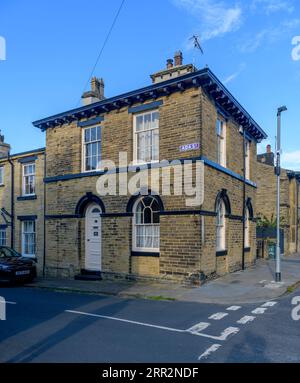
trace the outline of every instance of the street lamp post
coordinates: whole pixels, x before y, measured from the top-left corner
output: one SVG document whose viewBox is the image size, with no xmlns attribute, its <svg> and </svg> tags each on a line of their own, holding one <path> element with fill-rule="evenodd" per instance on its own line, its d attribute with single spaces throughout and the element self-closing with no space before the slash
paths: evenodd
<svg viewBox="0 0 300 383">
<path fill-rule="evenodd" d="M 239 133 L 242 135 L 243 139 L 243 200 L 242 221 L 242 228 L 243 232 L 242 237 L 242 270 L 245 270 L 245 236 L 246 206 L 246 132 L 244 127 L 240 125 L 239 129 Z"/>
<path fill-rule="evenodd" d="M 277 114 L 277 142 L 276 165 L 277 187 L 277 235 L 276 258 L 276 265 L 275 282 L 281 282 L 281 263 L 280 236 L 280 183 L 281 165 L 280 161 L 281 151 L 281 113 L 288 110 L 286 106 L 278 107 Z"/>
<path fill-rule="evenodd" d="M 243 242 L 242 247 L 243 245 L 242 252 L 242 270 L 245 270 L 245 239 L 246 211 L 246 133 L 244 127 L 243 129 L 243 226 L 242 224 L 243 232 Z"/>
</svg>

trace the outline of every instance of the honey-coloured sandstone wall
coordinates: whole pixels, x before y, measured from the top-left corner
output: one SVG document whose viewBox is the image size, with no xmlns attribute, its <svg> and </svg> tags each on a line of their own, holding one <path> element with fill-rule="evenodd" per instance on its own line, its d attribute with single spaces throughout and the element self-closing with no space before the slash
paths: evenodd
<svg viewBox="0 0 300 383">
<path fill-rule="evenodd" d="M 219 170 L 205 165 L 205 200 L 201 209 L 211 214 L 205 215 L 181 212 L 192 209 L 187 207 L 183 196 L 161 196 L 165 211 L 172 215 L 161 215 L 160 224 L 160 257 L 145 256 L 141 257 L 131 256 L 132 242 L 132 217 L 126 215 L 126 207 L 131 196 L 101 196 L 106 213 L 102 218 L 102 266 L 104 272 L 117 275 L 138 275 L 179 280 L 196 280 L 202 278 L 211 278 L 240 268 L 242 253 L 242 210 L 243 182 Z M 196 157 L 203 155 L 212 161 L 216 161 L 217 150 L 216 123 L 218 112 L 212 100 L 199 87 L 182 92 L 178 92 L 162 98 L 163 102 L 159 109 L 160 117 L 160 159 L 172 160 Z M 85 223 L 83 218 L 74 217 L 77 202 L 88 192 L 97 195 L 96 184 L 98 176 L 79 177 L 77 178 L 46 183 L 47 213 L 47 242 L 46 265 L 48 274 L 72 276 L 84 268 L 84 251 Z M 82 172 L 81 156 L 82 140 L 82 129 L 75 123 L 47 129 L 47 177 L 74 175 Z M 126 151 L 130 162 L 133 158 L 133 115 L 128 112 L 128 107 L 105 114 L 102 124 L 102 158 L 113 160 L 118 166 L 118 156 L 120 151 Z M 222 189 L 226 189 L 231 205 L 231 216 L 226 218 L 226 238 L 227 256 L 216 257 L 216 218 L 214 214 L 216 197 Z M 243 172 L 243 142 L 236 123 L 230 119 L 227 124 L 227 168 L 242 176 Z M 250 247 L 246 253 L 246 264 L 254 263 L 256 250 L 255 237 L 255 222 L 250 223 Z M 251 142 L 251 180 L 256 182 L 256 142 Z M 200 149 L 188 152 L 179 152 L 179 145 L 200 142 Z M 251 198 L 255 217 L 256 188 L 247 184 L 246 197 Z"/>
</svg>

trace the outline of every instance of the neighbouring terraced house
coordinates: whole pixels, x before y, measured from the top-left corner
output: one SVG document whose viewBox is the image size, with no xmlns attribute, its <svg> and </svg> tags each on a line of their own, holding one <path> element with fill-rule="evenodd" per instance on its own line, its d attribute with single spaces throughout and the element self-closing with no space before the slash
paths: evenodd
<svg viewBox="0 0 300 383">
<path fill-rule="evenodd" d="M 0 164 L 2 206 L 9 215 L 4 214 L 1 228 L 4 242 L 10 244 L 11 222 L 13 222 L 15 247 L 20 251 L 38 256 L 40 271 L 47 275 L 83 278 L 95 278 L 109 276 L 163 278 L 197 283 L 241 268 L 244 260 L 245 265 L 253 264 L 256 257 L 256 215 L 257 143 L 267 137 L 263 130 L 209 69 L 198 70 L 192 65 L 183 65 L 181 52 L 176 52 L 174 60 L 167 61 L 167 68 L 152 75 L 152 85 L 110 98 L 104 98 L 104 81 L 92 78 L 91 90 L 82 95 L 84 106 L 39 120 L 32 124 L 46 133 L 46 149 L 2 158 Z M 101 160 L 112 160 L 116 165 L 115 174 L 126 174 L 130 180 L 136 174 L 119 162 L 119 152 L 127 152 L 128 161 L 139 166 L 138 159 L 147 164 L 139 170 L 144 171 L 152 165 L 158 169 L 158 179 L 162 177 L 162 170 L 175 160 L 180 164 L 188 159 L 193 165 L 193 182 L 196 176 L 196 162 L 204 163 L 204 202 L 199 206 L 187 206 L 185 195 L 175 195 L 175 172 L 171 174 L 170 195 L 166 195 L 146 185 L 139 185 L 142 192 L 100 196 L 96 189 L 97 182 L 107 175 L 101 164 Z M 11 197 L 12 168 L 15 172 L 13 201 Z"/>
<path fill-rule="evenodd" d="M 289 255 L 299 251 L 300 223 L 300 172 L 289 170 L 282 168 L 280 179 L 280 205 L 281 227 L 283 232 L 282 241 L 282 253 Z M 275 173 L 274 154 L 271 148 L 268 144 L 266 152 L 257 156 L 258 161 L 257 182 L 258 189 L 257 194 L 257 215 L 265 221 L 272 227 L 276 221 L 277 215 L 276 209 L 277 193 L 277 178 Z M 264 245 L 264 256 L 267 256 L 266 247 Z M 273 233 L 273 238 L 275 233 L 275 227 Z"/>
</svg>

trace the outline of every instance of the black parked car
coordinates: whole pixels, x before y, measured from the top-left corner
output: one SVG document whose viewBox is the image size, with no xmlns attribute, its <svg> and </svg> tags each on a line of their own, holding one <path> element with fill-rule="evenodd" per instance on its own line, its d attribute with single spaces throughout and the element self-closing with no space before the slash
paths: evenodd
<svg viewBox="0 0 300 383">
<path fill-rule="evenodd" d="M 14 250 L 8 247 L 0 246 L 0 282 L 6 282 L 10 283 L 21 282 L 29 282 L 33 281 L 36 277 L 36 259 L 34 258 L 23 257 L 23 256 Z"/>
</svg>

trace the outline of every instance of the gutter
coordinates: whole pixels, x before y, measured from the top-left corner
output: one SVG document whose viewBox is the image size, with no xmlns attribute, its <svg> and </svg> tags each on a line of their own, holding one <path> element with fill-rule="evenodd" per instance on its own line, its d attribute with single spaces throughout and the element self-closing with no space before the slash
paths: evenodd
<svg viewBox="0 0 300 383">
<path fill-rule="evenodd" d="M 14 194 L 14 164 L 12 160 L 11 159 L 10 153 L 9 151 L 7 159 L 11 166 L 11 248 L 14 249 L 14 240 L 15 222 L 15 213 Z"/>
</svg>

